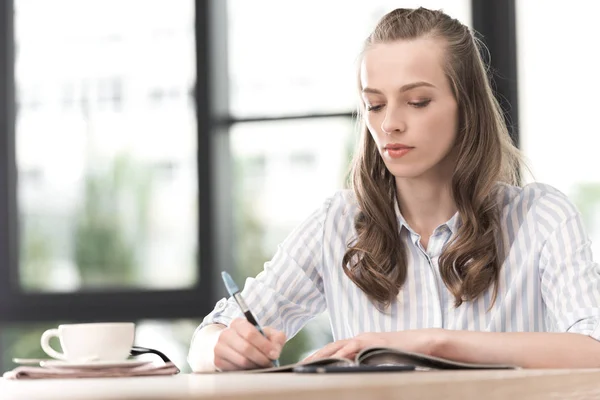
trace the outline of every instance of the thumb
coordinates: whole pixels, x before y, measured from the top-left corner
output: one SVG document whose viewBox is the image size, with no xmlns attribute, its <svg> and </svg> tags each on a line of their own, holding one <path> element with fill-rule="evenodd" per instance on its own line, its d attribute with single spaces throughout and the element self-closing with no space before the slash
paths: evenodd
<svg viewBox="0 0 600 400">
<path fill-rule="evenodd" d="M 276 343 L 282 349 L 285 344 L 287 339 L 285 333 L 282 332 L 277 330 L 270 327 L 266 327 L 265 326 L 264 331 L 270 341 Z"/>
</svg>

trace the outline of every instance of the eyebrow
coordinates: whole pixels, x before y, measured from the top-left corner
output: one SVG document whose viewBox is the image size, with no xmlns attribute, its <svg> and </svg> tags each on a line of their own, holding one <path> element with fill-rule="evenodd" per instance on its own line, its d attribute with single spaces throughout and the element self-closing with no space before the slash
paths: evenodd
<svg viewBox="0 0 600 400">
<path fill-rule="evenodd" d="M 399 90 L 401 92 L 405 92 L 416 88 L 425 86 L 426 87 L 430 87 L 434 88 L 436 87 L 432 84 L 424 81 L 417 81 L 419 82 L 415 82 L 403 85 Z M 372 88 L 366 87 L 362 89 L 363 94 L 364 93 L 382 94 L 383 93 L 379 90 Z"/>
</svg>

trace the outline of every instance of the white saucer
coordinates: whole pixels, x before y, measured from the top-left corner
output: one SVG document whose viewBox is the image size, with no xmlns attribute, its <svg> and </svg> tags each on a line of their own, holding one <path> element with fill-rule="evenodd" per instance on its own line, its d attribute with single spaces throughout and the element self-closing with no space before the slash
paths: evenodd
<svg viewBox="0 0 600 400">
<path fill-rule="evenodd" d="M 119 367 L 135 367 L 150 363 L 153 361 L 132 359 L 130 360 L 106 361 L 76 362 L 72 362 L 60 360 L 49 360 L 40 362 L 40 366 L 44 367 L 61 368 L 69 368 L 92 369 L 112 368 Z"/>
</svg>

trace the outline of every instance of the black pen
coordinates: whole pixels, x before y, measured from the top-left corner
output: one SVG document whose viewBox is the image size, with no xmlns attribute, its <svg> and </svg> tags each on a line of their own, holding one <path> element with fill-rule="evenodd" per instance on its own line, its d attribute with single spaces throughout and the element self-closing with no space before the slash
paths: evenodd
<svg viewBox="0 0 600 400">
<path fill-rule="evenodd" d="M 267 336 L 262 329 L 249 309 L 241 295 L 240 291 L 230 275 L 224 271 L 222 273 L 222 278 L 228 292 L 235 300 L 248 321 L 257 328 L 257 329 L 264 337 L 268 337 Z M 279 367 L 279 360 L 273 360 L 273 364 L 275 367 Z"/>
</svg>

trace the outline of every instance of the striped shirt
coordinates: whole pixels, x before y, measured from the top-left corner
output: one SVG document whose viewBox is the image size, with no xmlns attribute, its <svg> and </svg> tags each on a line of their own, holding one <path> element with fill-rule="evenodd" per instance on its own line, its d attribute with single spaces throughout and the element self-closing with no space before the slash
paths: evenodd
<svg viewBox="0 0 600 400">
<path fill-rule="evenodd" d="M 565 195 L 550 186 L 536 183 L 521 188 L 502 184 L 500 192 L 501 219 L 504 259 L 500 272 L 497 300 L 492 304 L 493 287 L 489 289 L 476 299 L 455 307 L 454 298 L 442 281 L 438 265 L 442 250 L 459 227 L 460 221 L 458 213 L 434 231 L 425 250 L 420 243 L 420 237 L 406 222 L 396 205 L 399 233 L 407 248 L 407 278 L 396 299 L 387 309 L 380 311 L 344 273 L 341 262 L 348 245 L 357 236 L 353 223 L 358 208 L 353 193 L 348 190 L 338 192 L 301 224 L 280 244 L 274 257 L 257 277 L 247 279 L 242 294 L 261 325 L 284 331 L 289 338 L 296 334 L 310 319 L 328 309 L 334 340 L 350 338 L 364 332 L 384 332 L 426 328 L 504 332 L 576 332 L 600 339 L 600 271 L 593 259 L 589 240 L 582 222 L 581 215 Z M 227 325 L 235 318 L 243 316 L 232 298 L 220 300 L 198 329 L 215 322 Z"/>
</svg>

